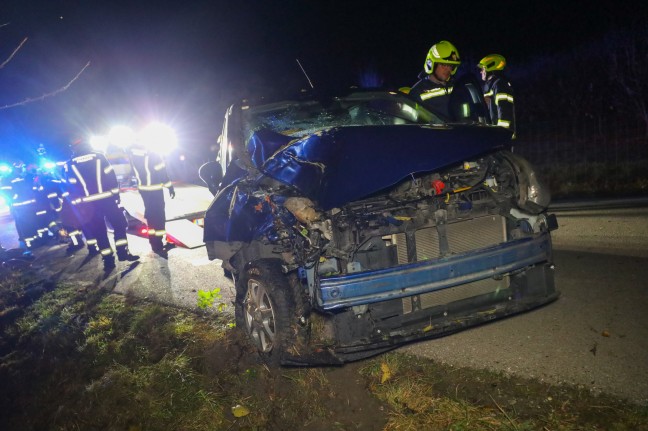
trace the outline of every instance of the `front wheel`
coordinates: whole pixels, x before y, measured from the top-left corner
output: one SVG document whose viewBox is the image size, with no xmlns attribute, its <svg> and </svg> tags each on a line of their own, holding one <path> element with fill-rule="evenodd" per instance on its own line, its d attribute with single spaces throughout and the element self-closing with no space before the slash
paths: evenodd
<svg viewBox="0 0 648 431">
<path fill-rule="evenodd" d="M 265 362 L 274 365 L 280 364 L 282 353 L 295 344 L 295 330 L 291 327 L 297 323 L 295 296 L 288 279 L 289 275 L 283 274 L 278 263 L 271 261 L 265 261 L 261 260 L 248 265 L 237 280 L 235 312 L 237 327 L 245 331 Z"/>
</svg>

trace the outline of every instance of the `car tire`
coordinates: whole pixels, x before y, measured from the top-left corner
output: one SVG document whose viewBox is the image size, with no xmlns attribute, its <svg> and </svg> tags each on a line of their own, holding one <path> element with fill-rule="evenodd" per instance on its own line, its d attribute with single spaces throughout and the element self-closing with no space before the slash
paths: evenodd
<svg viewBox="0 0 648 431">
<path fill-rule="evenodd" d="M 268 260 L 261 260 L 249 263 L 236 281 L 236 291 L 235 314 L 237 327 L 244 331 L 265 363 L 275 366 L 280 364 L 283 352 L 295 344 L 296 338 L 296 332 L 293 327 L 297 321 L 297 304 L 287 275 L 282 272 L 278 261 Z"/>
</svg>

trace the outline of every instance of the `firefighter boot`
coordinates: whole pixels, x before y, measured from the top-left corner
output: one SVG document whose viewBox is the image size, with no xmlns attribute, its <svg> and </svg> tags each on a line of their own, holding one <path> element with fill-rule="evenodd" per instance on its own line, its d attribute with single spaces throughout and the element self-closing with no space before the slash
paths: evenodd
<svg viewBox="0 0 648 431">
<path fill-rule="evenodd" d="M 85 245 L 83 239 L 81 238 L 74 238 L 74 239 L 70 241 L 66 251 L 67 255 L 72 254 L 77 251 L 82 249 Z"/>
<path fill-rule="evenodd" d="M 115 260 L 113 255 L 112 254 L 103 257 L 103 261 L 104 271 L 107 272 L 111 272 L 116 266 Z"/>
<path fill-rule="evenodd" d="M 165 250 L 161 237 L 150 237 L 149 240 L 151 247 L 152 251 L 156 254 L 164 258 L 167 258 L 167 250 Z"/>
<path fill-rule="evenodd" d="M 149 242 L 152 250 L 157 253 L 158 252 L 163 250 L 163 242 L 161 237 L 157 236 L 153 236 L 149 237 Z"/>
<path fill-rule="evenodd" d="M 123 248 L 119 250 L 117 254 L 119 262 L 120 261 L 128 261 L 132 262 L 138 260 L 139 260 L 140 257 L 136 255 L 132 255 L 126 248 Z"/>
<path fill-rule="evenodd" d="M 82 235 L 80 230 L 74 230 L 70 232 L 66 232 L 62 227 L 59 231 L 60 234 L 62 230 L 65 233 L 63 237 L 67 240 L 68 244 L 67 251 L 66 249 L 67 254 L 72 254 L 77 251 L 81 249 L 85 246 L 85 242 Z"/>
<path fill-rule="evenodd" d="M 69 255 L 73 254 L 77 251 L 83 248 L 84 245 L 82 244 L 74 244 L 70 243 L 66 249 L 66 254 Z"/>
</svg>

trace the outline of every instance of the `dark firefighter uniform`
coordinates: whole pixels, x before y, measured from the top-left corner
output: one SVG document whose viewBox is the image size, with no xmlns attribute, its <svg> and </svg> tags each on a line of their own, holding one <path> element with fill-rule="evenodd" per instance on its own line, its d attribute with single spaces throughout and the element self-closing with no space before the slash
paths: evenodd
<svg viewBox="0 0 648 431">
<path fill-rule="evenodd" d="M 492 124 L 509 129 L 515 137 L 516 130 L 515 125 L 514 98 L 512 84 L 506 78 L 494 75 L 486 81 L 484 85 L 484 95 L 489 111 Z"/>
<path fill-rule="evenodd" d="M 516 130 L 513 87 L 510 82 L 503 74 L 507 63 L 505 58 L 499 54 L 490 54 L 481 59 L 477 66 L 480 70 L 482 78 L 484 82 L 483 89 L 484 95 L 489 111 L 491 123 L 510 130 L 513 138 L 516 136 Z"/>
<path fill-rule="evenodd" d="M 75 150 L 75 155 L 65 166 L 66 179 L 71 203 L 79 209 L 79 218 L 85 231 L 94 239 L 96 239 L 99 250 L 104 260 L 104 267 L 111 270 L 115 265 L 113 253 L 107 234 L 106 220 L 111 224 L 114 234 L 114 240 L 118 259 L 133 261 L 140 257 L 129 254 L 126 234 L 127 222 L 123 210 L 118 207 L 119 195 L 119 186 L 113 168 L 103 154 L 92 152 L 77 144 Z"/>
<path fill-rule="evenodd" d="M 89 232 L 83 232 L 81 220 L 86 219 L 81 212 L 83 208 L 79 205 L 72 205 L 70 198 L 69 187 L 65 179 L 65 172 L 48 175 L 48 185 L 49 191 L 47 196 L 50 198 L 50 204 L 55 210 L 57 214 L 57 220 L 60 225 L 59 234 L 60 239 L 67 239 L 68 245 L 67 253 L 72 253 L 82 248 L 87 243 L 88 252 L 92 256 L 98 254 L 97 241 Z M 52 197 L 56 191 L 56 198 Z"/>
<path fill-rule="evenodd" d="M 69 197 L 69 193 L 66 188 L 61 194 L 62 202 L 60 214 L 61 226 L 66 231 L 69 241 L 67 253 L 72 253 L 84 247 L 84 236 L 88 251 L 90 256 L 98 255 L 97 240 L 82 222 L 86 217 L 82 213 L 83 207 L 79 205 L 72 205 Z"/>
<path fill-rule="evenodd" d="M 38 222 L 36 212 L 36 199 L 35 188 L 33 178 L 30 174 L 17 173 L 7 184 L 3 185 L 3 192 L 9 199 L 10 211 L 15 223 L 16 230 L 19 238 L 20 246 L 29 249 L 39 237 L 38 232 Z"/>
<path fill-rule="evenodd" d="M 57 178 L 50 172 L 46 171 L 42 171 L 36 178 L 36 196 L 37 216 L 40 236 L 50 233 L 54 236 L 58 236 L 60 227 L 59 222 L 59 214 L 62 208 L 61 189 L 61 180 Z"/>
<path fill-rule="evenodd" d="M 450 81 L 443 83 L 437 83 L 430 81 L 425 73 L 420 73 L 419 80 L 409 91 L 409 95 L 414 98 L 417 102 L 428 110 L 440 116 L 445 121 L 450 120 L 449 106 L 450 96 L 453 90 L 453 83 Z"/>
<path fill-rule="evenodd" d="M 451 94 L 453 90 L 452 76 L 456 73 L 458 67 L 461 63 L 458 51 L 452 43 L 444 40 L 433 45 L 428 52 L 424 65 L 424 70 L 418 76 L 419 80 L 409 91 L 409 95 L 420 104 L 430 111 L 438 115 L 445 120 L 450 120 L 449 103 Z"/>
<path fill-rule="evenodd" d="M 132 147 L 129 151 L 130 158 L 134 173 L 137 180 L 139 192 L 143 200 L 145 211 L 144 216 L 146 219 L 148 227 L 148 237 L 152 250 L 156 252 L 163 252 L 164 248 L 164 238 L 166 234 L 166 218 L 164 194 L 164 188 L 168 188 L 171 198 L 175 198 L 175 190 L 168 176 L 164 159 L 158 154 L 149 152 L 142 148 Z"/>
</svg>

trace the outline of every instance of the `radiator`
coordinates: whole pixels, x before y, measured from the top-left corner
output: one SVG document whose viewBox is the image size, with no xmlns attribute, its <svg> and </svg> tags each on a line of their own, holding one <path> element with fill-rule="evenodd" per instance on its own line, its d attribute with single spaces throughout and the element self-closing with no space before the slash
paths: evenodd
<svg viewBox="0 0 648 431">
<path fill-rule="evenodd" d="M 506 232 L 505 219 L 500 216 L 489 215 L 468 220 L 446 224 L 448 242 L 451 254 L 456 254 L 487 247 L 506 241 Z M 418 309 L 423 309 L 441 305 L 487 293 L 495 293 L 508 287 L 509 283 L 508 277 L 499 280 L 487 279 L 461 285 L 455 287 L 402 299 L 404 313 L 409 313 Z M 414 235 L 416 243 L 416 253 L 417 261 L 440 258 L 439 236 L 436 227 L 419 229 Z M 407 251 L 405 234 L 397 234 L 392 240 L 397 247 L 398 264 L 407 264 Z"/>
</svg>

